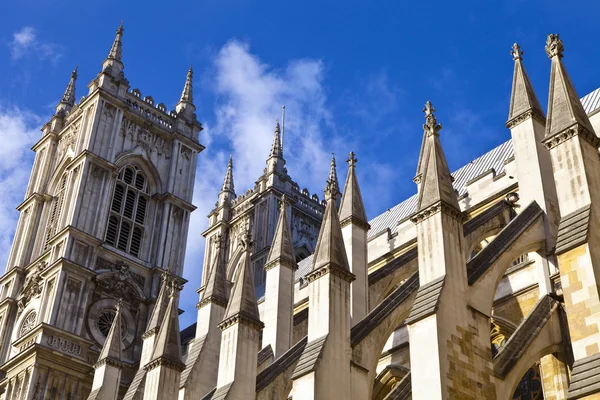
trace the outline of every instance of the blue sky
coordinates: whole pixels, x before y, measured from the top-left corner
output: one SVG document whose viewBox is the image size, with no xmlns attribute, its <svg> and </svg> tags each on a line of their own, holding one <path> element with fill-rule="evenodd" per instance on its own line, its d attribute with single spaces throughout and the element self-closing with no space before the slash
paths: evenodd
<svg viewBox="0 0 600 400">
<path fill-rule="evenodd" d="M 513 66 L 509 50 L 515 40 L 523 47 L 525 65 L 542 104 L 546 105 L 550 63 L 544 51 L 546 33 L 559 33 L 565 44 L 565 63 L 580 97 L 600 86 L 600 77 L 591 72 L 600 68 L 597 20 L 600 2 L 580 1 L 575 9 L 568 9 L 563 2 L 555 0 L 465 2 L 331 1 L 276 2 L 272 1 L 120 2 L 33 1 L 25 0 L 0 5 L 0 133 L 0 184 L 9 190 L 0 203 L 0 262 L 6 260 L 17 217 L 14 207 L 21 202 L 33 155 L 29 148 L 39 137 L 39 128 L 51 114 L 62 93 L 74 66 L 79 64 L 78 99 L 86 93 L 86 85 L 99 71 L 121 19 L 125 26 L 123 56 L 126 76 L 133 87 L 172 108 L 178 99 L 189 63 L 195 70 L 194 90 L 198 116 L 205 126 L 199 140 L 208 147 L 200 156 L 194 200 L 197 207 L 190 232 L 185 276 L 189 281 L 182 295 L 183 327 L 195 320 L 195 289 L 199 286 L 204 242 L 199 233 L 206 227 L 206 215 L 215 202 L 229 153 L 233 153 L 238 194 L 252 185 L 261 172 L 270 147 L 274 122 L 286 104 L 286 157 L 290 174 L 305 188 L 322 195 L 330 152 L 337 153 L 340 179 L 345 179 L 345 155 L 353 149 L 359 157 L 359 176 L 370 219 L 415 192 L 414 176 L 422 132 L 424 102 L 431 99 L 444 126 L 441 137 L 452 170 L 511 137 L 505 127 Z"/>
</svg>

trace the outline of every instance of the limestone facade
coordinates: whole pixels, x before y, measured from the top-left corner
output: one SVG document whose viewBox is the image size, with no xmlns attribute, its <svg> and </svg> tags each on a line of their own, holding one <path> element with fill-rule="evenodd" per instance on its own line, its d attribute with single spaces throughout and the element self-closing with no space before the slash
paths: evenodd
<svg viewBox="0 0 600 400">
<path fill-rule="evenodd" d="M 357 157 L 351 152 L 344 188 L 340 187 L 335 157 L 331 162 L 323 200 L 301 189 L 287 172 L 278 122 L 264 172 L 251 189 L 238 196 L 234 187 L 235 161 L 229 159 L 222 188 L 209 220 L 196 326 L 179 331 L 178 297 L 185 280 L 181 279 L 197 156 L 204 148 L 197 139 L 203 126 L 196 120 L 190 68 L 174 112 L 128 85 L 122 59 L 123 29 L 121 25 L 99 75 L 89 85 L 89 93 L 75 102 L 76 69 L 51 120 L 43 127 L 30 180 L 5 274 L 0 279 L 0 400 L 61 399 L 215 399 L 377 399 L 600 399 L 600 314 L 599 269 L 600 140 L 595 130 L 600 128 L 600 89 L 580 100 L 563 63 L 563 44 L 558 35 L 549 35 L 546 47 L 551 69 L 548 113 L 543 112 L 526 72 L 520 47 L 513 45 L 513 83 L 507 125 L 511 139 L 451 174 L 439 138 L 444 132 L 431 102 L 425 103 L 422 145 L 415 180 L 417 194 L 369 221 L 360 192 Z"/>
</svg>

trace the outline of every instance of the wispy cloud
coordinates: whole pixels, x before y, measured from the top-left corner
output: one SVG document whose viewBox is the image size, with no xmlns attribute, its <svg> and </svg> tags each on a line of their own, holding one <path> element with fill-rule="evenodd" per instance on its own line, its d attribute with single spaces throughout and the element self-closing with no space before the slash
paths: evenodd
<svg viewBox="0 0 600 400">
<path fill-rule="evenodd" d="M 11 52 L 11 56 L 13 60 L 19 60 L 28 57 L 34 57 L 40 60 L 47 60 L 56 63 L 63 55 L 63 49 L 60 45 L 49 42 L 40 38 L 35 28 L 31 26 L 24 26 L 18 31 L 14 32 L 12 40 L 9 44 Z"/>
<path fill-rule="evenodd" d="M 0 108 L 0 136 L 3 140 L 3 144 L 0 148 L 0 186 L 5 188 L 3 195 L 0 199 L 0 264 L 5 266 L 9 254 L 16 225 L 19 215 L 15 208 L 23 199 L 28 180 L 33 159 L 33 154 L 29 149 L 40 136 L 39 127 L 41 123 L 41 118 L 30 112 L 17 108 Z"/>
</svg>

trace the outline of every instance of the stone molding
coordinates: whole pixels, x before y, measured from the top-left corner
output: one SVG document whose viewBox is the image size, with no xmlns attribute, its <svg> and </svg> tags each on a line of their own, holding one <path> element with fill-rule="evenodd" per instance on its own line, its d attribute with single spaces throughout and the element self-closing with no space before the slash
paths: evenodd
<svg viewBox="0 0 600 400">
<path fill-rule="evenodd" d="M 369 231 L 371 227 L 369 223 L 362 220 L 353 215 L 351 216 L 346 218 L 341 221 L 340 222 L 341 229 L 348 225 L 352 224 L 356 225 L 361 228 L 362 228 L 366 231 Z"/>
<path fill-rule="evenodd" d="M 294 271 L 298 268 L 296 264 L 293 262 L 284 258 L 280 257 L 278 257 L 278 258 L 268 263 L 264 266 L 265 271 L 268 271 L 276 267 L 276 266 L 280 266 L 288 268 Z"/>
<path fill-rule="evenodd" d="M 460 222 L 464 221 L 466 219 L 462 212 L 449 205 L 442 201 L 440 201 L 418 212 L 409 219 L 416 224 L 420 223 L 434 215 L 441 212 L 448 214 Z"/>
<path fill-rule="evenodd" d="M 596 148 L 600 147 L 600 138 L 597 137 L 595 133 L 591 132 L 584 127 L 577 123 L 553 135 L 545 138 L 542 142 L 548 150 L 549 150 L 576 136 L 580 136 L 583 140 L 591 145 Z"/>
<path fill-rule="evenodd" d="M 264 328 L 264 324 L 259 320 L 255 319 L 254 317 L 250 317 L 241 313 L 238 313 L 229 318 L 222 321 L 218 326 L 222 331 L 238 323 L 245 325 L 249 327 L 258 331 L 262 330 Z"/>
<path fill-rule="evenodd" d="M 207 298 L 203 299 L 196 304 L 196 308 L 199 309 L 211 303 L 222 307 L 225 308 L 227 307 L 227 300 L 224 299 L 218 296 L 210 296 Z"/>
<path fill-rule="evenodd" d="M 181 372 L 185 369 L 185 365 L 181 361 L 175 360 L 170 359 L 165 357 L 160 357 L 151 361 L 143 367 L 148 372 L 156 368 L 161 366 Z"/>
<path fill-rule="evenodd" d="M 546 118 L 538 112 L 532 109 L 526 111 L 511 119 L 506 122 L 506 126 L 508 129 L 512 129 L 523 122 L 531 118 L 539 122 L 545 126 Z"/>
<path fill-rule="evenodd" d="M 356 279 L 354 274 L 338 266 L 337 266 L 330 263 L 307 274 L 305 278 L 310 283 L 328 274 L 331 274 L 340 278 L 349 283 L 353 282 Z"/>
</svg>

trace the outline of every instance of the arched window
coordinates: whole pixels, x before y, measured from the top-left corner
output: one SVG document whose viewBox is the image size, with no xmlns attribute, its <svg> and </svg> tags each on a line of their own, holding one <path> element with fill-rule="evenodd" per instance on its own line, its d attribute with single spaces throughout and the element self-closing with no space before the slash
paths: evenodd
<svg viewBox="0 0 600 400">
<path fill-rule="evenodd" d="M 141 170 L 134 166 L 127 166 L 120 171 L 117 178 L 110 209 L 110 214 L 105 239 L 106 243 L 132 255 L 138 257 L 140 253 L 144 231 L 145 218 L 149 199 L 147 185 L 147 179 Z"/>
<path fill-rule="evenodd" d="M 50 214 L 46 230 L 46 238 L 45 243 L 44 250 L 48 249 L 50 240 L 54 237 L 58 230 L 60 221 L 61 213 L 63 208 L 67 183 L 67 174 L 65 173 L 62 177 L 51 204 Z"/>
</svg>

